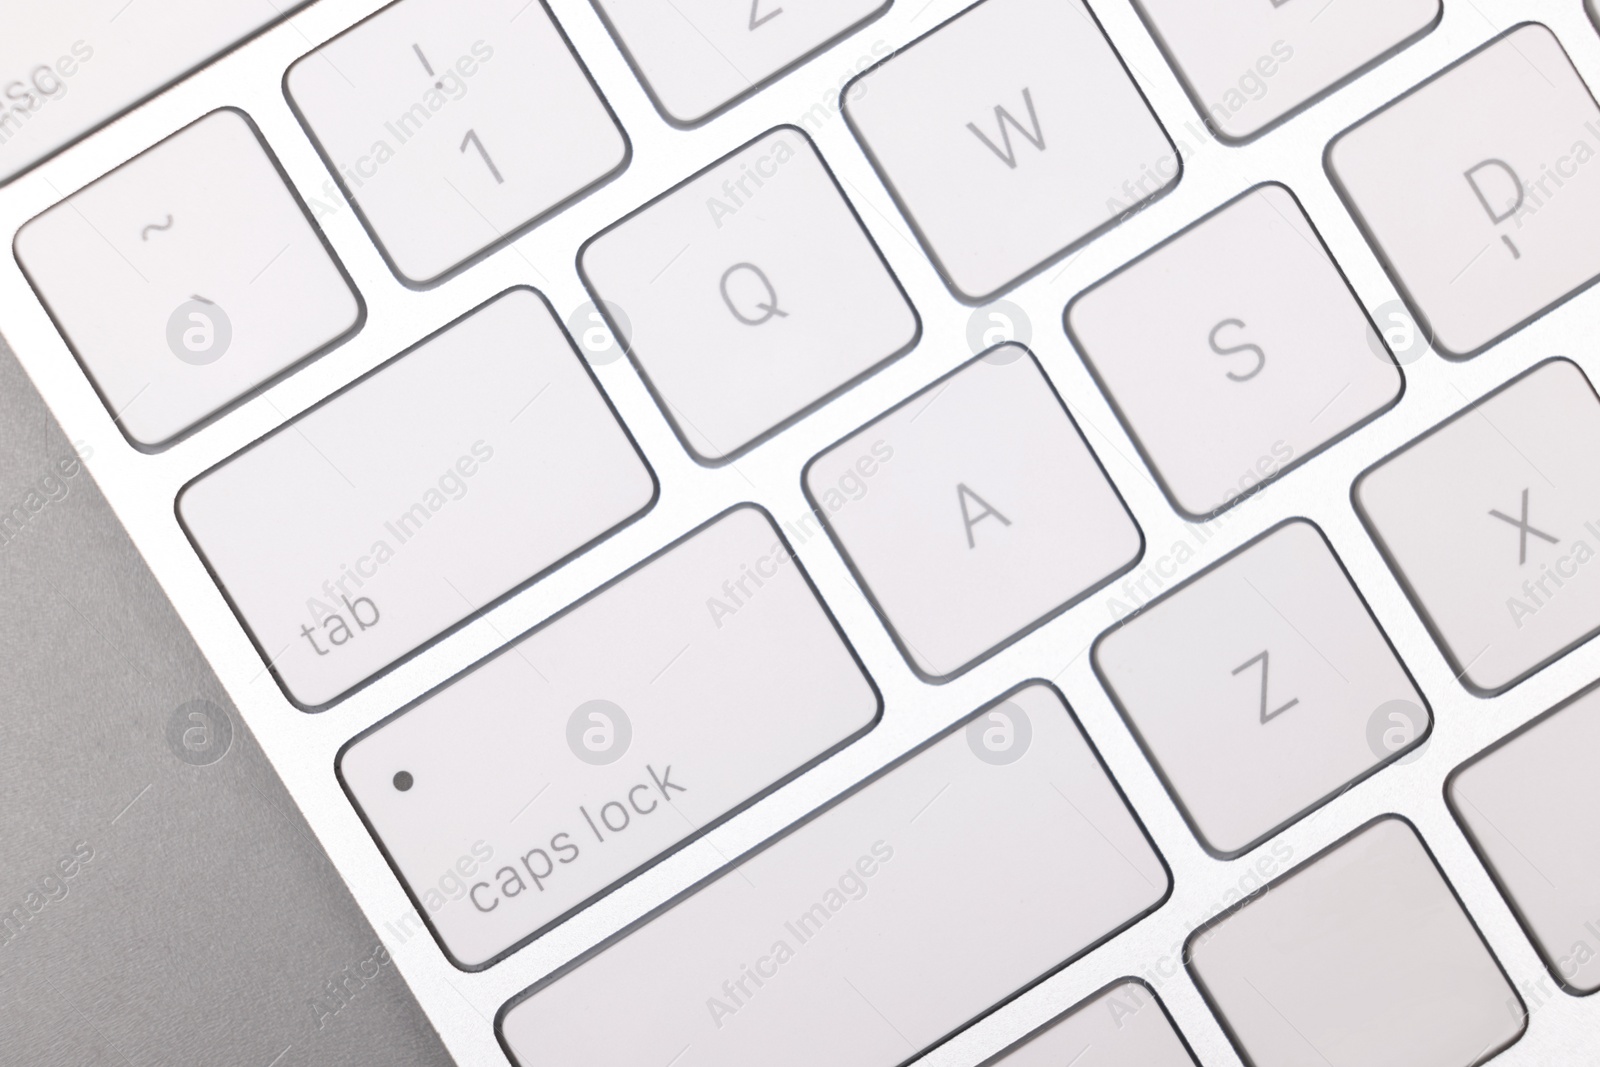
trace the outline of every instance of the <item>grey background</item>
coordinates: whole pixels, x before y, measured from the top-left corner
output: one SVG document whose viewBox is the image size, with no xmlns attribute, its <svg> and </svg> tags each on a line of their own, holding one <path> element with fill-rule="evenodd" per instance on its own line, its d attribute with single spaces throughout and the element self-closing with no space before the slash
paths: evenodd
<svg viewBox="0 0 1600 1067">
<path fill-rule="evenodd" d="M 79 468 L 63 497 L 33 514 L 22 533 L 0 548 L 0 922 L 18 908 L 28 917 L 0 926 L 0 1058 L 9 1064 L 132 1067 L 155 1065 L 450 1064 L 450 1058 L 377 938 L 85 469 Z M 12 355 L 0 341 L 0 513 L 9 512 L 72 448 Z M 175 709 L 193 699 L 210 700 L 232 719 L 232 745 L 217 762 L 197 767 L 177 758 L 166 737 Z M 65 880 L 56 864 L 83 841 L 94 857 Z M 30 912 L 26 895 L 53 874 L 57 898 Z"/>
</svg>

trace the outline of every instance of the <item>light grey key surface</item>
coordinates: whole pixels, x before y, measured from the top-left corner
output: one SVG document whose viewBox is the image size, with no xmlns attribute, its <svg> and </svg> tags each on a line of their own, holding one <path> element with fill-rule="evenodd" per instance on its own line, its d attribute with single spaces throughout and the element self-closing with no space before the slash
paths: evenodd
<svg viewBox="0 0 1600 1067">
<path fill-rule="evenodd" d="M 1067 329 L 1174 505 L 1192 519 L 1222 511 L 1394 405 L 1404 385 L 1393 359 L 1292 191 L 1271 182 L 1248 191 L 1075 298 L 1067 310 Z"/>
<path fill-rule="evenodd" d="M 236 109 L 222 107 L 189 125 L 27 222 L 14 241 L 16 259 L 120 427 L 140 448 L 157 449 L 361 328 L 365 307 L 303 203 L 285 186 L 278 164 L 248 116 Z"/>
<path fill-rule="evenodd" d="M 927 678 L 944 678 L 960 673 L 1130 568 L 1144 547 L 1141 531 L 1034 356 L 1020 345 L 1008 343 L 970 362 L 823 452 L 808 465 L 803 479 L 808 495 L 912 666 Z"/>
<path fill-rule="evenodd" d="M 1104 635 L 1092 651 L 1095 668 L 1200 839 L 1215 852 L 1236 855 L 1421 741 L 1432 723 L 1420 693 L 1317 527 L 1299 519 L 1284 523 Z"/>
<path fill-rule="evenodd" d="M 1188 94 L 1209 125 L 1226 140 L 1237 143 L 1253 139 L 1432 30 L 1442 17 L 1443 0 L 1347 0 L 1338 4 L 1288 0 L 1240 3 L 1235 0 L 1137 0 L 1137 6 L 1183 80 Z"/>
<path fill-rule="evenodd" d="M 745 505 L 717 517 L 479 666 L 355 740 L 339 756 L 341 779 L 413 894 L 422 898 L 440 942 L 458 967 L 482 966 L 874 724 L 882 699 L 765 512 Z M 460 856 L 482 850 L 493 856 L 454 900 L 428 902 L 429 886 Z"/>
<path fill-rule="evenodd" d="M 1600 253 L 1591 237 L 1600 225 L 1600 173 L 1590 166 L 1600 125 L 1600 107 L 1556 36 L 1542 24 L 1524 22 L 1338 136 L 1326 150 L 1327 170 L 1439 351 L 1456 359 L 1473 356 L 1600 278 Z"/>
<path fill-rule="evenodd" d="M 984 1067 L 1195 1067 L 1196 1061 L 1153 991 L 1142 982 L 1126 979 L 1090 997 L 1006 1053 L 988 1062 Z"/>
<path fill-rule="evenodd" d="M 1170 189 L 1183 168 L 1177 151 L 1083 0 L 981 0 L 870 69 L 843 94 L 843 113 L 953 293 L 966 303 L 983 303 Z"/>
<path fill-rule="evenodd" d="M 122 0 L 86 0 L 78 4 L 8 4 L 5 36 L 0 42 L 0 70 L 5 70 L 5 104 L 0 110 L 0 179 L 3 183 L 171 83 L 183 77 L 268 26 L 307 6 L 311 0 L 243 0 L 221 4 L 208 0 L 173 0 L 135 6 Z"/>
<path fill-rule="evenodd" d="M 319 405 L 193 480 L 178 496 L 178 518 L 288 696 L 306 709 L 327 704 L 524 584 L 555 568 L 652 507 L 658 484 L 632 441 L 540 293 L 518 286 L 474 308 Z"/>
<path fill-rule="evenodd" d="M 670 1063 L 677 1067 L 812 1067 L 890 1067 L 898 1065 L 1148 912 L 1167 896 L 1172 882 L 1163 862 L 1055 690 L 1037 682 L 982 712 L 662 914 L 501 1013 L 502 1036 L 520 1067 Z"/>
<path fill-rule="evenodd" d="M 0 1062 L 32 1067 L 140 1067 L 446 1065 L 451 1061 L 387 954 L 84 468 L 11 355 L 0 348 L 0 648 L 0 804 L 8 827 L 0 840 Z"/>
<path fill-rule="evenodd" d="M 661 116 L 680 128 L 700 125 L 844 36 L 887 12 L 889 0 L 828 0 L 798 4 L 775 0 L 729 3 L 724 0 L 677 0 L 664 4 L 642 4 L 604 0 L 595 4 Z"/>
<path fill-rule="evenodd" d="M 1600 472 L 1592 458 L 1600 452 L 1600 400 L 1581 368 L 1566 359 L 1545 361 L 1418 438 L 1361 475 L 1352 491 L 1358 512 L 1433 633 L 1457 678 L 1481 695 L 1503 692 L 1600 631 L 1600 567 L 1593 564 L 1600 538 Z"/>
<path fill-rule="evenodd" d="M 1587 994 L 1600 989 L 1600 821 L 1594 801 L 1593 764 L 1600 747 L 1600 690 L 1592 690 L 1470 761 L 1452 777 L 1447 788 L 1447 800 L 1554 975 L 1570 993 Z"/>
<path fill-rule="evenodd" d="M 731 460 L 773 432 L 908 350 L 921 334 L 917 316 L 808 135 L 797 127 L 785 126 L 769 131 L 596 235 L 580 250 L 579 263 L 583 278 L 623 331 L 630 353 L 683 443 L 703 463 Z"/>
<path fill-rule="evenodd" d="M 524 0 L 402 0 L 387 5 L 293 64 L 283 79 L 289 101 L 358 210 L 385 259 L 405 284 L 429 286 L 510 237 L 560 211 L 623 171 L 632 153 L 626 135 L 546 5 Z"/>
<path fill-rule="evenodd" d="M 1261 1067 L 1472 1067 L 1518 1040 L 1526 1024 L 1520 999 L 1413 828 L 1405 820 L 1385 816 L 1272 883 L 1260 894 L 1196 933 L 1188 943 L 1189 968 L 1246 1062 Z"/>
</svg>

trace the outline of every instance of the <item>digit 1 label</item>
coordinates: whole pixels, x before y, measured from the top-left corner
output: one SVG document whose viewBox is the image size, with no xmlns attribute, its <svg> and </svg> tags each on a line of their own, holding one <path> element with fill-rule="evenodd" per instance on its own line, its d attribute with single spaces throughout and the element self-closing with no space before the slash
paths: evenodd
<svg viewBox="0 0 1600 1067">
<path fill-rule="evenodd" d="M 503 184 L 504 180 L 476 133 L 474 129 L 468 129 L 460 147 L 460 152 L 465 153 L 469 144 L 475 147 L 497 184 Z"/>
</svg>

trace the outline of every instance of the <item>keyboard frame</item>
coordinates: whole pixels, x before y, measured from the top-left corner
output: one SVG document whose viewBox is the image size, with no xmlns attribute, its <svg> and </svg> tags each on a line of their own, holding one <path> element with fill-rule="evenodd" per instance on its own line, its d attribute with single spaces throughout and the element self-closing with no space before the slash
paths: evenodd
<svg viewBox="0 0 1600 1067">
<path fill-rule="evenodd" d="M 344 743 L 731 505 L 752 500 L 781 522 L 807 513 L 800 474 L 813 455 L 968 360 L 968 307 L 954 299 L 837 111 L 804 125 L 923 320 L 918 346 L 727 465 L 705 468 L 686 452 L 627 358 L 594 368 L 601 385 L 661 482 L 659 502 L 645 516 L 314 717 L 287 701 L 178 525 L 173 502 L 185 483 L 499 292 L 526 283 L 545 294 L 563 319 L 590 299 L 575 268 L 577 248 L 595 233 L 767 129 L 800 121 L 878 48 L 900 48 L 964 8 L 964 0 L 905 0 L 723 113 L 686 131 L 665 122 L 588 0 L 548 2 L 633 144 L 631 165 L 613 180 L 427 291 L 407 289 L 389 269 L 294 116 L 281 85 L 290 63 L 381 7 L 381 0 L 318 0 L 0 188 L 0 233 L 10 236 L 29 218 L 210 110 L 232 104 L 251 116 L 368 304 L 361 332 L 154 456 L 128 444 L 10 256 L 0 263 L 0 328 L 71 439 L 93 447 L 88 466 L 460 1065 L 505 1065 L 492 1021 L 505 1003 L 1028 678 L 1052 680 L 1063 693 L 1174 874 L 1174 892 L 1161 908 L 927 1054 L 929 1067 L 973 1067 L 1115 980 L 1133 976 L 1151 985 L 1203 1064 L 1236 1067 L 1242 1063 L 1180 962 L 1184 939 L 1261 880 L 1254 865 L 1276 843 L 1303 862 L 1374 818 L 1393 812 L 1413 822 L 1533 1013 L 1526 1036 L 1494 1061 L 1513 1067 L 1592 1061 L 1600 1002 L 1562 993 L 1444 801 L 1444 781 L 1456 767 L 1600 679 L 1600 642 L 1588 642 L 1498 697 L 1477 697 L 1458 681 L 1354 511 L 1349 490 L 1364 469 L 1541 360 L 1566 354 L 1600 382 L 1600 355 L 1585 324 L 1600 316 L 1600 288 L 1590 288 L 1465 363 L 1428 352 L 1401 367 L 1407 384 L 1399 404 L 1212 521 L 1191 527 L 1172 508 L 1063 329 L 1063 311 L 1073 296 L 1255 184 L 1276 179 L 1293 190 L 1369 313 L 1400 296 L 1324 170 L 1324 149 L 1337 134 L 1515 24 L 1534 18 L 1554 30 L 1592 90 L 1600 86 L 1600 34 L 1580 0 L 1550 6 L 1507 0 L 1449 4 L 1434 31 L 1247 144 L 1228 146 L 1213 138 L 1130 0 L 1090 0 L 1096 16 L 1172 139 L 1189 149 L 1181 181 L 1146 209 L 1001 295 L 1029 315 L 1033 350 L 1145 534 L 1147 552 L 1131 572 L 951 681 L 931 686 L 913 674 L 827 536 L 796 544 L 797 555 L 885 698 L 882 719 L 873 730 L 500 962 L 476 974 L 459 971 L 415 924 L 413 906 L 337 781 L 333 761 Z M 1240 857 L 1226 861 L 1205 854 L 1092 671 L 1088 651 L 1133 583 L 1169 590 L 1288 517 L 1309 517 L 1325 534 L 1432 707 L 1436 724 L 1423 758 L 1386 767 Z M 1173 580 L 1153 571 L 1181 540 L 1196 551 Z"/>
</svg>

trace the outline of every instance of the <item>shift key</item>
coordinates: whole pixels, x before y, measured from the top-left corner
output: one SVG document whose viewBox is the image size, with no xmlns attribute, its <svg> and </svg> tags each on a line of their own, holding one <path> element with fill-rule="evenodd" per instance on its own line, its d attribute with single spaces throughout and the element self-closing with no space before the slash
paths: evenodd
<svg viewBox="0 0 1600 1067">
<path fill-rule="evenodd" d="M 1036 681 L 993 704 L 653 919 L 500 1011 L 501 1041 L 518 1067 L 587 1067 L 598 1064 L 646 1067 L 892 1067 L 902 1064 L 1160 906 L 1172 886 L 1168 870 L 1057 691 Z"/>
<path fill-rule="evenodd" d="M 541 296 L 529 288 L 514 288 L 486 303 L 190 483 L 179 496 L 178 516 L 286 694 L 307 711 L 324 706 L 641 514 L 656 496 L 654 477 Z"/>
<path fill-rule="evenodd" d="M 724 513 L 520 641 L 349 743 L 337 762 L 342 782 L 448 955 L 462 969 L 480 969 L 868 728 L 876 721 L 881 699 L 765 512 L 744 504 Z"/>
</svg>

